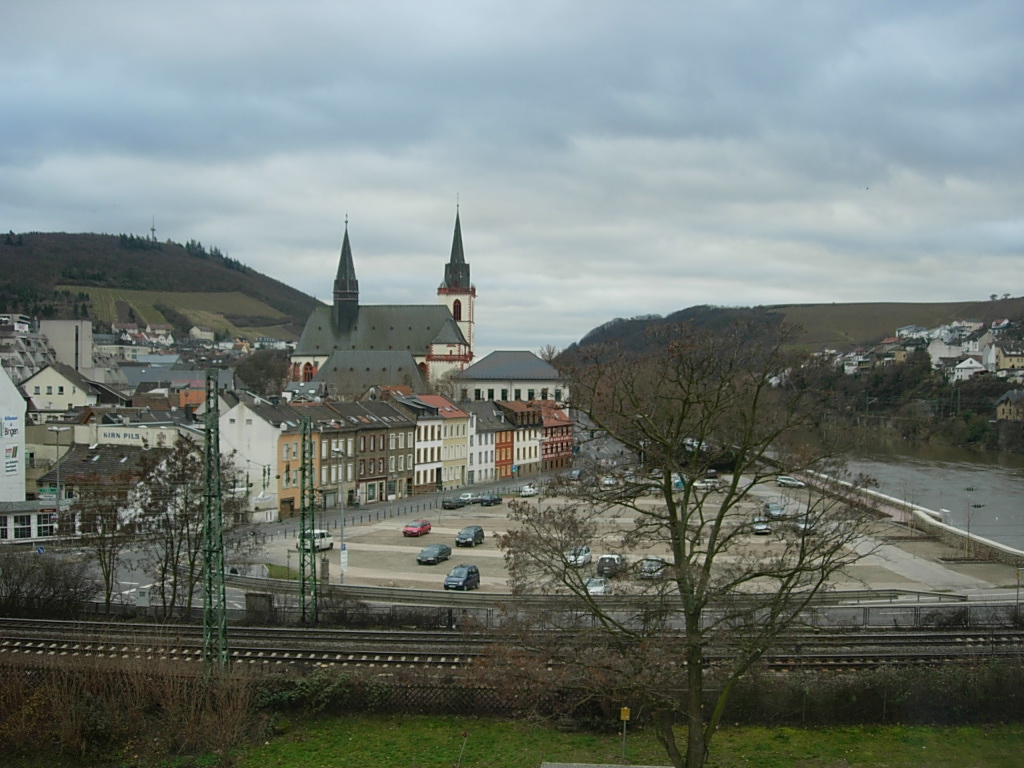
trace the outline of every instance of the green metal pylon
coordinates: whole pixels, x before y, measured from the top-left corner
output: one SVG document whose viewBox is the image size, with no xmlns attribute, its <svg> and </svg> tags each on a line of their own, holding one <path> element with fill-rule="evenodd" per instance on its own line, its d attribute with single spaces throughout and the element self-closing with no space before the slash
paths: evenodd
<svg viewBox="0 0 1024 768">
<path fill-rule="evenodd" d="M 225 668 L 228 662 L 227 619 L 225 589 L 222 503 L 219 440 L 219 408 L 216 370 L 211 369 L 206 372 L 206 411 L 204 417 L 205 434 L 204 445 L 204 515 L 203 538 L 203 657 L 207 667 Z"/>
<path fill-rule="evenodd" d="M 312 426 L 308 416 L 303 416 L 301 423 L 301 458 L 299 478 L 301 499 L 299 552 L 300 570 L 300 605 L 302 622 L 314 624 L 318 623 L 318 600 L 316 560 L 317 552 L 313 535 L 315 524 L 315 507 L 316 503 L 314 485 Z"/>
</svg>

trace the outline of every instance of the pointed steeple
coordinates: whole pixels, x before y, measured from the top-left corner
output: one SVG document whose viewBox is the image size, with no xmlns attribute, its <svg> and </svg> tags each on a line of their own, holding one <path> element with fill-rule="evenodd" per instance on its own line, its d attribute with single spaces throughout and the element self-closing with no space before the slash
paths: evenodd
<svg viewBox="0 0 1024 768">
<path fill-rule="evenodd" d="M 359 301 L 358 281 L 356 277 L 349 239 L 348 228 L 348 220 L 346 216 L 344 236 L 337 273 L 334 283 L 333 294 L 333 318 L 335 327 L 342 328 L 350 326 L 354 321 L 358 313 Z"/>
<path fill-rule="evenodd" d="M 465 260 L 462 240 L 459 210 L 457 205 L 457 211 L 453 241 L 450 259 L 445 268 L 445 276 L 441 288 L 469 290 L 471 286 L 470 277 L 470 268 Z"/>
</svg>

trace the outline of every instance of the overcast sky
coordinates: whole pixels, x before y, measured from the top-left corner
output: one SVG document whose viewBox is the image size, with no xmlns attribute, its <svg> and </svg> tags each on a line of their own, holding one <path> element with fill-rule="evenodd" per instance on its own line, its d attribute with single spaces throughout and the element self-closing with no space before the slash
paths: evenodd
<svg viewBox="0 0 1024 768">
<path fill-rule="evenodd" d="M 1024 3 L 983 1 L 661 2 L 657 0 L 468 2 L 144 2 L 11 0 L 0 14 L 0 230 L 148 234 L 154 216 L 158 239 L 195 240 L 328 302 L 347 215 L 362 303 L 433 303 L 450 250 L 457 200 L 473 283 L 477 286 L 477 352 L 567 345 L 606 320 L 709 304 L 727 306 L 860 301 L 928 302 L 986 299 L 991 293 L 1021 295 L 1024 198 Z"/>
</svg>

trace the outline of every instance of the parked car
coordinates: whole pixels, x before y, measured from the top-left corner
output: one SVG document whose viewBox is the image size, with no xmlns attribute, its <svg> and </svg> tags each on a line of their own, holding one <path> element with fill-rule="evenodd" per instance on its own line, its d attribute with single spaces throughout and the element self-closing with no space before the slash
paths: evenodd
<svg viewBox="0 0 1024 768">
<path fill-rule="evenodd" d="M 772 528 L 770 522 L 767 518 L 759 516 L 755 516 L 752 521 L 751 529 L 753 534 L 758 535 L 768 535 L 772 533 Z"/>
<path fill-rule="evenodd" d="M 481 494 L 474 492 L 462 492 L 458 498 L 462 501 L 464 505 L 479 503 L 481 498 Z"/>
<path fill-rule="evenodd" d="M 422 565 L 425 564 L 437 564 L 445 560 L 449 559 L 452 551 L 449 546 L 442 544 L 434 544 L 426 546 L 422 549 L 417 557 L 417 563 Z"/>
<path fill-rule="evenodd" d="M 598 576 L 612 577 L 624 571 L 626 567 L 626 560 L 622 555 L 616 554 L 603 554 L 597 559 L 596 572 Z"/>
<path fill-rule="evenodd" d="M 591 595 L 609 595 L 612 591 L 612 587 L 609 579 L 599 576 L 597 577 L 591 577 L 585 580 L 584 587 L 587 593 Z"/>
<path fill-rule="evenodd" d="M 666 575 L 668 564 L 666 560 L 660 557 L 646 557 L 639 561 L 636 567 L 636 573 L 638 578 L 645 579 L 659 579 Z"/>
<path fill-rule="evenodd" d="M 471 565 L 463 564 L 452 568 L 445 579 L 444 584 L 444 590 L 468 590 L 480 587 L 480 573 L 477 565 Z"/>
<path fill-rule="evenodd" d="M 794 488 L 802 488 L 806 487 L 806 483 L 794 477 L 786 475 L 781 475 L 776 477 L 776 482 L 778 486 Z"/>
<path fill-rule="evenodd" d="M 485 533 L 483 527 L 474 525 L 465 527 L 459 531 L 455 539 L 456 546 L 473 546 L 484 543 Z"/>
<path fill-rule="evenodd" d="M 583 545 L 573 547 L 565 553 L 565 559 L 568 565 L 577 567 L 581 567 L 589 564 L 592 560 L 592 553 L 588 546 Z"/>
<path fill-rule="evenodd" d="M 409 522 L 403 529 L 403 536 L 419 536 L 427 534 L 431 531 L 431 523 L 425 519 L 420 519 Z"/>
<path fill-rule="evenodd" d="M 717 478 L 712 478 L 706 477 L 706 478 L 694 481 L 691 486 L 693 490 L 701 491 L 704 492 L 717 491 L 721 490 L 721 486 Z"/>
<path fill-rule="evenodd" d="M 502 502 L 502 497 L 496 493 L 487 493 L 482 495 L 479 502 L 481 506 L 491 506 L 500 505 Z"/>
<path fill-rule="evenodd" d="M 605 488 L 610 488 L 614 487 L 618 485 L 618 481 L 616 477 L 610 475 L 608 476 L 604 476 L 601 481 L 601 486 Z"/>
<path fill-rule="evenodd" d="M 303 533 L 297 541 L 296 546 L 297 549 L 308 549 L 312 545 L 313 552 L 328 549 L 332 549 L 334 545 L 332 537 L 329 531 L 318 529 Z"/>
<path fill-rule="evenodd" d="M 572 469 L 567 476 L 567 480 L 571 482 L 578 482 L 582 480 L 582 469 Z"/>
<path fill-rule="evenodd" d="M 521 487 L 520 492 L 520 497 L 528 497 L 537 496 L 539 492 L 538 488 L 534 485 L 528 484 Z"/>
<path fill-rule="evenodd" d="M 445 497 L 442 501 L 441 505 L 443 509 L 456 509 L 464 507 L 465 503 L 461 498 L 455 497 Z"/>
<path fill-rule="evenodd" d="M 764 510 L 764 515 L 773 520 L 778 520 L 783 519 L 786 515 L 785 507 L 781 502 L 769 501 L 764 503 L 763 512 Z"/>
<path fill-rule="evenodd" d="M 794 530 L 801 535 L 808 535 L 817 531 L 817 521 L 812 517 L 808 515 L 804 515 L 804 516 L 794 519 L 791 524 Z"/>
</svg>

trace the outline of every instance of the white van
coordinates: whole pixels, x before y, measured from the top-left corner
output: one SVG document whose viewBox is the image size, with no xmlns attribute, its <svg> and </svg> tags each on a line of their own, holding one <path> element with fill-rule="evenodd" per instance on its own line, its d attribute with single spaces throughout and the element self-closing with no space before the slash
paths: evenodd
<svg viewBox="0 0 1024 768">
<path fill-rule="evenodd" d="M 296 548 L 301 549 L 306 548 L 306 542 L 311 539 L 313 544 L 312 549 L 316 551 L 333 548 L 334 544 L 332 537 L 329 531 L 315 528 L 312 532 L 307 532 L 297 541 Z"/>
</svg>

